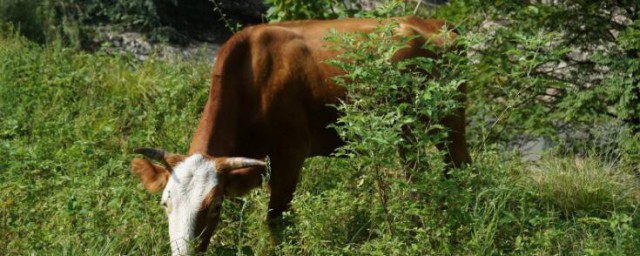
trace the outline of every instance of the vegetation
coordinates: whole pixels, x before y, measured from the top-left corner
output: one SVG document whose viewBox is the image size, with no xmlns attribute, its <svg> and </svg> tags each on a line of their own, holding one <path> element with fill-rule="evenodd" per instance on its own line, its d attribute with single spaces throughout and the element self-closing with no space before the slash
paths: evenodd
<svg viewBox="0 0 640 256">
<path fill-rule="evenodd" d="M 163 224 L 153 216 L 163 216 L 162 211 L 156 207 L 155 198 L 141 193 L 132 193 L 139 183 L 131 178 L 128 165 L 132 148 L 141 145 L 159 145 L 178 151 L 185 151 L 190 134 L 206 98 L 210 64 L 205 62 L 137 61 L 131 56 L 109 56 L 102 53 L 89 54 L 55 45 L 39 46 L 17 36 L 0 37 L 0 74 L 0 137 L 2 141 L 0 152 L 5 156 L 0 165 L 2 173 L 0 180 L 0 229 L 5 238 L 0 245 L 3 254 L 26 254 L 30 252 L 48 254 L 117 254 L 121 252 L 140 254 L 150 251 L 160 253 L 167 248 L 156 246 L 164 244 Z"/>
<path fill-rule="evenodd" d="M 487 13 L 481 22 L 485 25 L 474 25 L 477 29 L 471 33 L 477 36 L 472 44 L 480 46 L 476 50 L 474 84 L 471 98 L 485 102 L 473 106 L 474 117 L 485 120 L 496 120 L 488 130 L 475 130 L 487 141 L 512 140 L 523 135 L 534 136 L 546 136 L 560 144 L 575 145 L 579 149 L 567 147 L 568 151 L 577 152 L 590 148 L 608 145 L 608 149 L 599 147 L 598 151 L 616 151 L 616 155 L 627 154 L 627 160 L 638 168 L 639 129 L 640 85 L 638 69 L 640 62 L 639 48 L 637 32 L 640 27 L 640 8 L 637 1 L 586 1 L 574 0 L 551 5 L 536 3 L 509 3 L 497 1 L 493 5 L 483 1 L 468 1 L 469 8 L 476 8 Z M 581 143 L 564 143 L 572 137 L 561 138 L 563 130 L 583 131 L 593 145 L 585 145 Z M 598 127 L 615 124 L 607 127 L 609 133 L 602 133 Z M 613 138 L 623 134 L 624 140 Z M 478 19 L 477 15 L 469 19 Z"/>
<path fill-rule="evenodd" d="M 111 32 L 132 31 L 140 32 L 152 41 L 161 42 L 185 43 L 192 39 L 207 41 L 221 42 L 228 37 L 235 28 L 226 28 L 219 22 L 222 18 L 227 25 L 236 24 L 253 24 L 261 21 L 260 13 L 264 7 L 259 0 L 250 0 L 238 2 L 231 0 L 187 0 L 183 1 L 167 0 L 10 0 L 1 0 L 0 5 L 0 23 L 10 23 L 19 28 L 22 34 L 31 40 L 41 44 L 56 42 L 62 42 L 67 46 L 86 49 L 96 49 L 95 40 L 100 38 L 105 31 Z M 254 8 L 245 11 L 246 15 L 236 13 L 242 8 Z M 230 11 L 229 16 L 224 11 Z M 213 37 L 210 33 L 217 33 Z"/>
<path fill-rule="evenodd" d="M 23 35 L 32 40 L 39 43 L 61 41 L 68 45 L 78 47 L 82 41 L 89 41 L 92 33 L 88 24 L 113 24 L 127 28 L 140 30 L 160 26 L 160 19 L 154 0 L 136 0 L 132 1 L 118 0 L 79 1 L 75 0 L 3 0 L 0 4 L 0 22 L 11 23 L 18 27 Z"/>
<path fill-rule="evenodd" d="M 367 35 L 331 35 L 328 39 L 354 46 L 342 56 L 352 62 L 332 61 L 349 72 L 346 79 L 339 80 L 350 92 L 353 100 L 337 107 L 346 114 L 336 126 L 349 144 L 338 152 L 344 158 L 313 158 L 306 163 L 281 242 L 273 245 L 265 220 L 269 192 L 258 188 L 246 198 L 225 201 L 222 221 L 207 255 L 300 255 L 494 255 L 636 255 L 640 253 L 640 185 L 638 163 L 640 137 L 633 120 L 637 117 L 638 59 L 638 7 L 611 2 L 571 1 L 556 5 L 459 0 L 434 10 L 433 15 L 456 21 L 464 35 L 459 42 L 466 51 L 444 54 L 440 61 L 425 60 L 391 63 L 388 58 L 400 45 L 389 39 L 389 26 Z M 185 152 L 206 98 L 211 65 L 205 60 L 138 60 L 131 56 L 81 52 L 62 37 L 44 44 L 35 43 L 5 24 L 0 34 L 0 107 L 0 214 L 0 254 L 69 254 L 73 255 L 164 254 L 169 252 L 166 218 L 158 204 L 159 196 L 147 194 L 129 170 L 133 147 L 156 146 L 177 152 Z M 410 172 L 411 182 L 407 181 L 404 160 L 397 154 L 397 146 L 407 144 L 397 131 L 408 125 L 415 131 L 439 130 L 437 125 L 424 126 L 414 121 L 425 116 L 435 120 L 456 108 L 454 87 L 463 82 L 469 84 L 468 112 L 474 164 L 470 168 L 451 170 L 449 179 L 443 179 L 443 163 L 434 147 L 445 131 L 436 136 L 424 136 L 425 132 L 415 132 L 409 159 L 421 163 Z M 379 17 L 401 14 L 415 10 L 394 2 L 370 12 L 341 9 L 339 1 L 317 1 L 322 7 L 291 0 L 304 8 L 290 8 L 275 1 L 270 14 L 279 19 L 326 15 Z M 546 136 L 558 145 L 536 162 L 524 162 L 509 149 L 513 141 L 526 137 Z M 408 65 L 443 71 L 435 78 L 427 79 L 406 71 Z M 589 36 L 576 32 L 583 28 L 577 23 L 561 23 L 568 18 L 598 25 Z M 602 17 L 609 9 L 629 19 L 620 25 Z M 581 131 L 581 140 L 562 135 L 563 127 Z M 0 4 L 0 14 L 10 6 L 30 3 L 10 0 Z M 36 4 L 24 12 L 45 13 L 52 9 Z M 574 60 L 571 51 L 586 49 L 586 57 Z M 36 22 L 29 30 L 42 31 L 49 27 Z M 353 44 L 355 36 L 368 36 L 369 41 Z M 611 39 L 604 33 L 613 28 L 620 32 Z M 485 30 L 487 20 L 501 24 Z M 32 39 L 24 24 L 18 30 Z M 332 6 L 332 14 L 318 14 Z M 569 69 L 566 73 L 546 72 L 560 70 Z"/>
</svg>

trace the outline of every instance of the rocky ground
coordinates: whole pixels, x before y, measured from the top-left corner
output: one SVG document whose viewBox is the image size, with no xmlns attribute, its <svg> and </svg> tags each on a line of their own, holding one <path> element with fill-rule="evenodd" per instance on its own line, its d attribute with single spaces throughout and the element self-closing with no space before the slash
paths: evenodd
<svg viewBox="0 0 640 256">
<path fill-rule="evenodd" d="M 248 0 L 244 1 L 226 0 L 207 1 L 195 0 L 186 0 L 179 3 L 175 2 L 163 2 L 158 7 L 162 20 L 168 31 L 165 31 L 172 39 L 167 42 L 159 42 L 149 39 L 149 33 L 143 33 L 127 31 L 123 32 L 108 26 L 95 28 L 97 36 L 89 43 L 91 51 L 101 49 L 109 53 L 126 53 L 133 54 L 137 59 L 144 60 L 152 56 L 165 59 L 170 58 L 191 58 L 206 55 L 213 62 L 216 53 L 222 43 L 231 35 L 235 25 L 245 26 L 265 22 L 264 17 L 268 7 L 262 0 Z M 416 3 L 419 8 L 428 8 L 433 5 L 446 3 L 448 0 L 420 0 L 420 4 Z M 383 1 L 377 0 L 356 0 L 366 9 L 373 9 Z"/>
<path fill-rule="evenodd" d="M 95 45 L 94 50 L 101 50 L 111 54 L 131 54 L 140 60 L 145 60 L 152 56 L 161 59 L 185 59 L 200 58 L 205 55 L 213 64 L 216 53 L 220 46 L 220 43 L 200 41 L 193 38 L 179 44 L 163 42 L 154 42 L 146 37 L 142 34 L 137 32 L 120 32 L 113 30 L 108 27 L 103 27 L 98 29 L 101 35 L 93 40 L 92 44 Z"/>
</svg>

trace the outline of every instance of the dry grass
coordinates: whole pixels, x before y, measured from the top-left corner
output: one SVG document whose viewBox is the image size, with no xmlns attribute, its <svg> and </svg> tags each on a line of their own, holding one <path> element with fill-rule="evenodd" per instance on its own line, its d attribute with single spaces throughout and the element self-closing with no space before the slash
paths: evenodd
<svg viewBox="0 0 640 256">
<path fill-rule="evenodd" d="M 572 159 L 568 158 L 550 158 L 531 166 L 527 174 L 531 181 L 529 185 L 534 187 L 538 194 L 542 204 L 561 210 L 566 215 L 588 215 L 592 214 L 605 215 L 620 209 L 627 209 L 640 203 L 640 182 L 630 171 L 614 164 L 603 163 L 594 158 L 576 158 Z"/>
</svg>

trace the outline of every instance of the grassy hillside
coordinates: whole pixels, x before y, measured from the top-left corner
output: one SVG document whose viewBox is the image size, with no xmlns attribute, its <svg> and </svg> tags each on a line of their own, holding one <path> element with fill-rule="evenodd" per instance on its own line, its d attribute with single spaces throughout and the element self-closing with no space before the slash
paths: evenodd
<svg viewBox="0 0 640 256">
<path fill-rule="evenodd" d="M 207 95 L 211 64 L 203 61 L 171 61 L 151 60 L 140 62 L 131 57 L 84 53 L 55 45 L 39 46 L 15 36 L 0 37 L 0 170 L 0 253 L 6 255 L 119 255 L 169 254 L 166 219 L 159 203 L 159 195 L 147 194 L 130 171 L 131 150 L 140 146 L 155 146 L 178 152 L 185 152 Z M 243 199 L 229 200 L 224 205 L 223 220 L 208 254 L 285 255 L 444 255 L 487 255 L 492 254 L 525 255 L 636 255 L 640 253 L 640 185 L 629 166 L 599 161 L 597 152 L 588 158 L 547 156 L 539 163 L 523 163 L 485 146 L 482 150 L 474 149 L 476 171 L 458 170 L 446 181 L 436 172 L 416 174 L 416 185 L 406 184 L 397 170 L 382 170 L 376 173 L 364 172 L 352 161 L 321 158 L 308 160 L 294 202 L 295 212 L 287 216 L 288 226 L 282 232 L 283 241 L 275 247 L 272 243 L 264 221 L 269 196 L 262 188 Z"/>
</svg>

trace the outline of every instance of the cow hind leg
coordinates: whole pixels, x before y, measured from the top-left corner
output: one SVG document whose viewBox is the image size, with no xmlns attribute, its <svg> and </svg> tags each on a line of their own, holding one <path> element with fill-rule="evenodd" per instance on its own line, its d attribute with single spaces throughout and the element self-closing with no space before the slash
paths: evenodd
<svg viewBox="0 0 640 256">
<path fill-rule="evenodd" d="M 442 152 L 444 156 L 444 161 L 446 165 L 444 172 L 445 178 L 449 177 L 448 171 L 454 168 L 461 168 L 472 163 L 465 135 L 465 123 L 464 110 L 460 109 L 452 115 L 445 118 L 441 121 L 444 126 L 448 128 L 447 136 L 443 142 L 436 144 L 436 148 Z M 409 157 L 411 147 L 409 145 L 417 143 L 412 135 L 411 129 L 407 126 L 402 126 L 402 135 L 408 145 L 400 145 L 399 150 L 400 155 L 403 160 L 405 167 L 406 176 L 409 181 L 411 180 L 411 172 L 416 169 L 418 164 L 427 164 L 425 163 L 418 163 L 416 160 Z M 432 131 L 433 136 L 434 135 L 442 131 L 436 130 Z M 425 123 L 429 122 L 425 120 L 421 120 Z"/>
<path fill-rule="evenodd" d="M 468 149 L 466 145 L 466 141 L 463 135 L 456 134 L 456 132 L 450 132 L 448 138 L 447 143 L 440 143 L 435 146 L 444 153 L 444 160 L 447 165 L 447 169 L 456 168 L 461 168 L 471 164 L 471 158 Z"/>
<path fill-rule="evenodd" d="M 444 160 L 447 165 L 445 172 L 445 177 L 449 177 L 448 172 L 451 168 L 461 168 L 470 165 L 472 161 L 469 151 L 465 135 L 465 121 L 464 110 L 460 109 L 454 113 L 454 115 L 447 117 L 442 120 L 443 125 L 449 129 L 445 142 L 436 144 L 437 148 L 444 153 Z"/>
<path fill-rule="evenodd" d="M 398 148 L 399 154 L 402 160 L 403 166 L 404 164 L 405 177 L 410 183 L 412 179 L 412 172 L 416 169 L 418 164 L 416 160 L 410 156 L 412 149 L 411 145 L 416 143 L 415 139 L 413 138 L 411 129 L 406 125 L 402 127 L 402 136 L 406 144 L 401 144 Z"/>
</svg>

